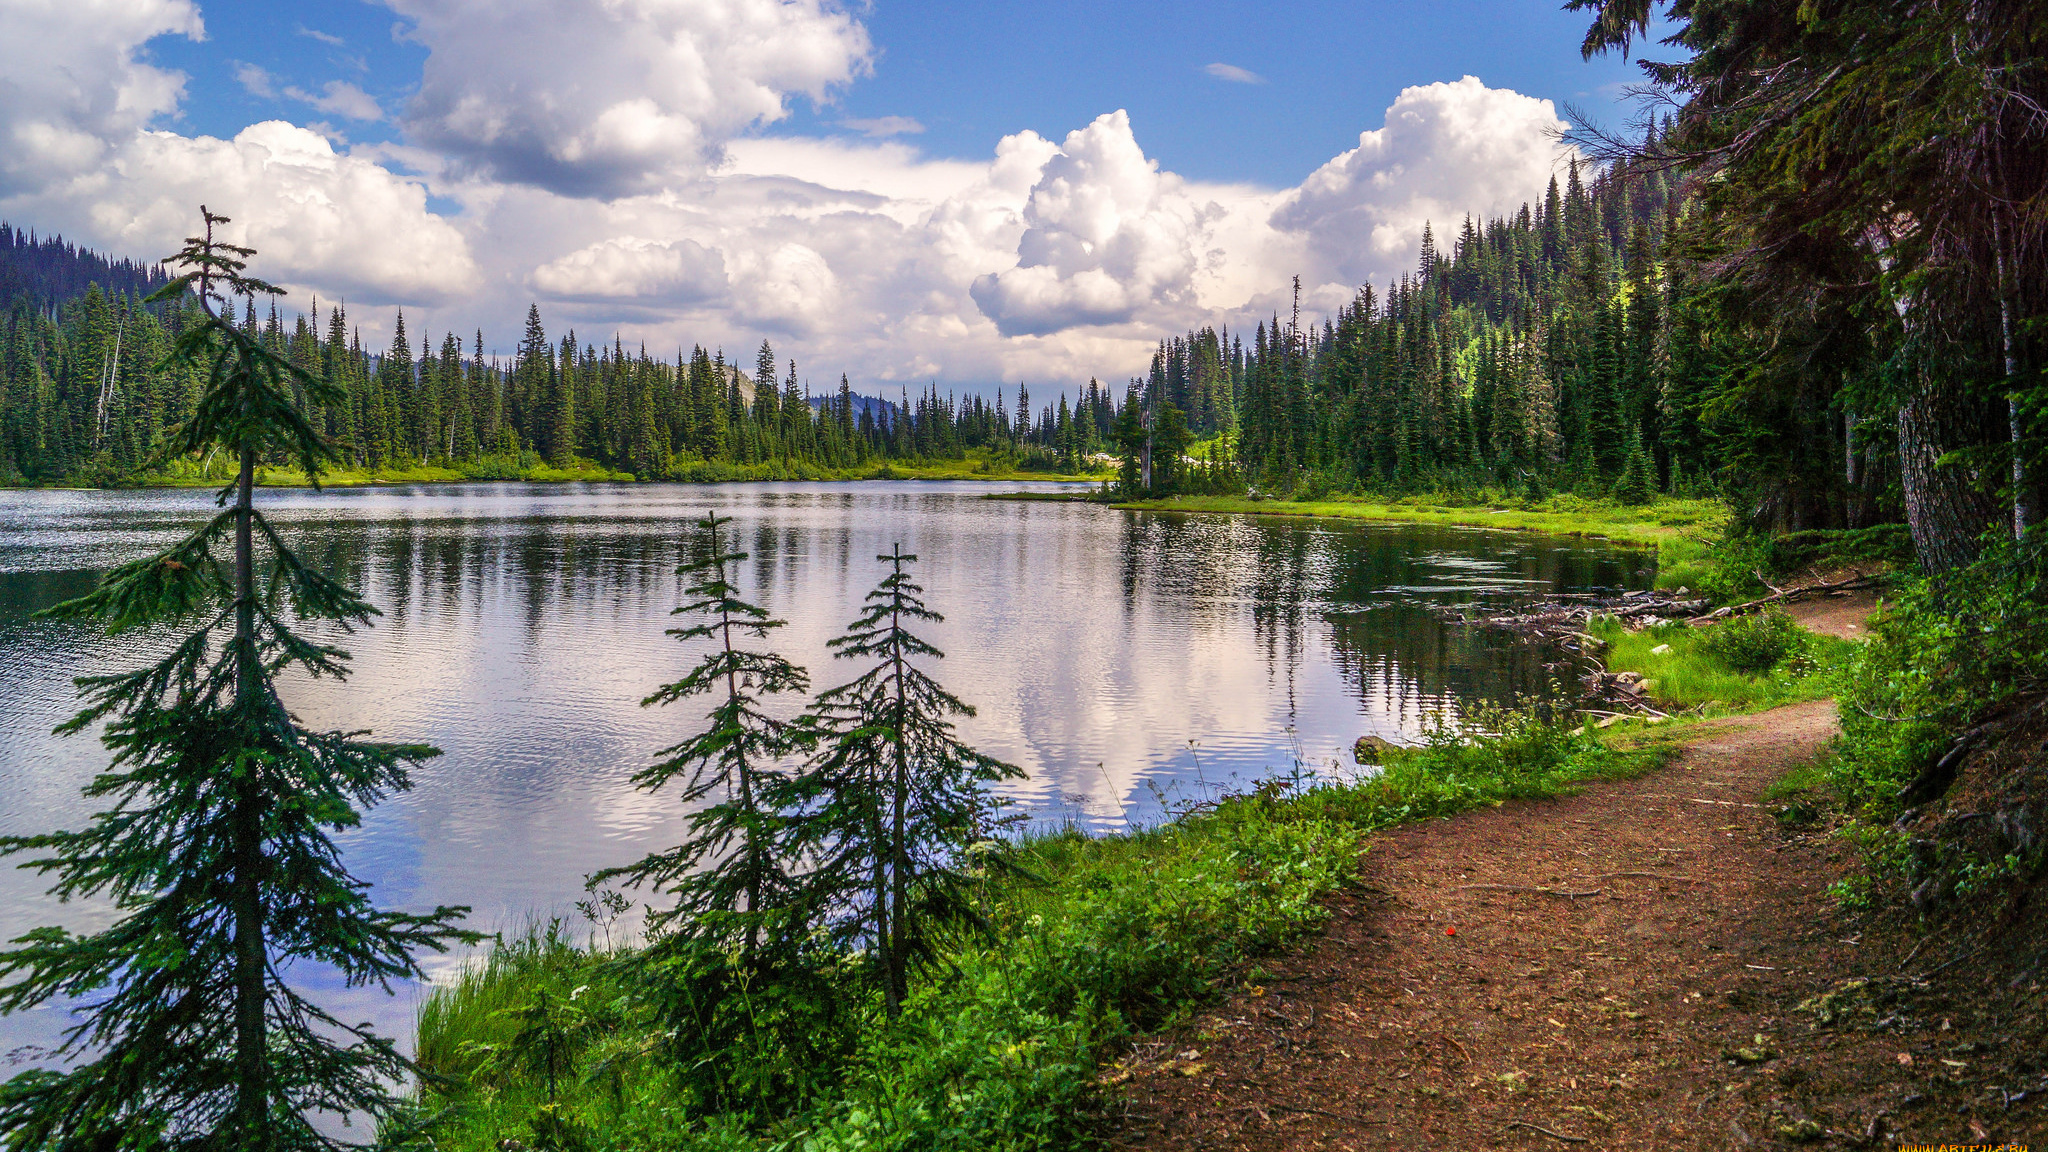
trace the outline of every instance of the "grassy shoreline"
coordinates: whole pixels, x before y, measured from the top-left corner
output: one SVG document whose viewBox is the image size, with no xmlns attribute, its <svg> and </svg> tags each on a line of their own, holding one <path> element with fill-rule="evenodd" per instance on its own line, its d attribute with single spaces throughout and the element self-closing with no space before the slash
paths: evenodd
<svg viewBox="0 0 2048 1152">
<path fill-rule="evenodd" d="M 1446 502 L 1441 496 L 1417 496 L 1388 501 L 1341 497 L 1312 501 L 1259 499 L 1248 496 L 1181 496 L 1155 500 L 1119 502 L 1110 506 L 1135 511 L 1304 517 L 1533 531 L 1609 540 L 1624 545 L 1653 548 L 1718 530 L 1726 522 L 1727 510 L 1720 502 L 1706 499 L 1664 499 L 1648 505 L 1628 506 L 1605 500 L 1590 500 L 1566 494 L 1534 502 L 1518 499 L 1463 505 Z"/>
<path fill-rule="evenodd" d="M 958 461 L 881 461 L 854 468 L 823 468 L 811 465 L 701 463 L 683 468 L 678 474 L 648 482 L 691 483 L 889 480 L 967 480 L 987 482 L 1041 482 L 1083 485 L 1100 483 L 1106 475 L 1050 473 L 989 466 L 987 459 L 974 458 Z M 579 459 L 562 468 L 542 462 L 511 459 L 484 459 L 455 467 L 427 464 L 377 470 L 341 469 L 321 473 L 320 485 L 327 488 L 379 487 L 424 484 L 513 482 L 520 483 L 641 483 L 634 474 Z M 206 470 L 185 464 L 163 472 L 123 478 L 117 483 L 0 484 L 3 490 L 110 490 L 208 488 L 227 484 L 233 478 L 221 464 Z M 310 487 L 304 473 L 296 469 L 260 467 L 255 481 L 260 488 Z"/>
<path fill-rule="evenodd" d="M 1093 839 L 1071 832 L 1029 839 L 1014 847 L 1015 863 L 1038 882 L 991 877 L 976 903 L 993 936 L 961 935 L 894 1022 L 850 980 L 839 981 L 854 1036 L 840 1065 L 798 1099 L 770 1108 L 702 1095 L 701 1084 L 666 1064 L 659 968 L 639 963 L 633 949 L 569 943 L 558 925 L 505 945 L 423 1005 L 416 1051 L 438 1079 L 417 1101 L 435 1148 L 450 1152 L 491 1152 L 509 1137 L 532 1146 L 728 1150 L 898 1148 L 1047 1150 L 1083 1145 L 1096 1133 L 1116 1078 L 1109 1068 L 1127 1038 L 1167 1028 L 1257 972 L 1256 960 L 1319 928 L 1328 915 L 1319 898 L 1351 882 L 1369 834 L 1397 825 L 1517 800 L 1566 794 L 1587 781 L 1639 774 L 1665 762 L 1669 745 L 1623 750 L 1581 729 L 1502 712 L 1484 719 L 1496 736 L 1476 743 L 1446 728 L 1420 748 L 1393 753 L 1379 773 L 1347 781 L 1275 783 L 1189 811 L 1164 826 Z M 517 1051 L 540 1011 L 559 1010 L 574 1045 L 549 1081 Z M 729 1063 L 777 1059 L 768 1049 L 750 1047 Z"/>
</svg>

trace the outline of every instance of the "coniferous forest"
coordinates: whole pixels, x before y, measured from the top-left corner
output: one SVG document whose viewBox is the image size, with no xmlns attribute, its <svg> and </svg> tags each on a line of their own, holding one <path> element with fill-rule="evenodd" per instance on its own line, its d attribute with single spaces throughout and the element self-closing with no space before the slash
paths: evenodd
<svg viewBox="0 0 2048 1152">
<path fill-rule="evenodd" d="M 989 398 L 897 389 L 897 397 L 858 395 L 845 377 L 818 393 L 765 341 L 745 366 L 699 347 L 664 358 L 642 347 L 581 342 L 572 330 L 551 338 L 537 305 L 529 310 L 518 347 L 508 358 L 485 354 L 482 333 L 415 336 L 396 312 L 389 346 L 366 350 L 344 304 L 321 305 L 288 318 L 244 300 L 240 327 L 293 365 L 340 389 L 346 400 L 314 407 L 322 430 L 341 450 L 341 467 L 374 474 L 422 464 L 452 466 L 480 478 L 513 475 L 539 461 L 562 468 L 582 462 L 643 479 L 775 478 L 842 473 L 885 460 L 952 460 L 978 448 L 1045 471 L 1077 471 L 1104 444 L 1116 410 L 1111 395 L 1095 383 L 1032 412 L 1029 387 Z M 159 451 L 200 395 L 199 381 L 161 363 L 176 336 L 198 322 L 192 305 L 142 303 L 164 274 L 0 225 L 0 285 L 9 290 L 0 398 L 0 476 L 17 483 L 133 481 L 165 463 Z"/>
<path fill-rule="evenodd" d="M 186 535 L 39 615 L 163 642 L 152 663 L 77 680 L 83 703 L 60 733 L 97 733 L 109 756 L 83 793 L 108 804 L 81 829 L 0 837 L 0 853 L 113 912 L 90 931 L 38 927 L 0 951 L 0 1012 L 68 1008 L 64 1046 L 0 1084 L 0 1135 L 11 1152 L 333 1149 L 324 1117 L 358 1115 L 381 1147 L 533 1152 L 1300 1146 L 1398 1128 L 1479 1144 L 1700 1147 L 1819 1144 L 2037 1132 L 2048 912 L 2048 531 L 2041 522 L 2048 374 L 2048 6 L 2009 0 L 1914 5 L 1690 0 L 1669 10 L 1676 63 L 1645 62 L 1644 121 L 1620 135 L 1580 127 L 1555 177 L 1510 215 L 1431 222 L 1409 271 L 1322 316 L 1301 310 L 1161 337 L 1142 375 L 941 393 L 805 373 L 775 347 L 653 349 L 552 326 L 536 303 L 502 357 L 478 333 L 414 332 L 396 311 L 380 348 L 341 301 L 283 312 L 211 214 L 166 271 L 0 224 L 0 480 L 17 485 L 226 482 Z M 1714 523 L 1660 527 L 1657 590 L 1560 590 L 1539 609 L 1571 630 L 1521 635 L 1561 677 L 1546 698 L 1434 716 L 1409 748 L 1359 738 L 1355 773 L 1315 765 L 1186 804 L 1115 836 L 1019 831 L 996 787 L 1023 771 L 966 743 L 974 704 L 946 688 L 918 558 L 896 543 L 871 560 L 872 587 L 814 666 L 834 688 L 774 647 L 785 624 L 726 518 L 674 525 L 680 679 L 640 678 L 676 737 L 632 782 L 684 814 L 679 841 L 587 876 L 581 914 L 501 936 L 423 1000 L 410 1046 L 330 1014 L 286 977 L 293 963 L 324 963 L 352 987 L 420 981 L 424 953 L 486 943 L 461 906 L 386 910 L 344 865 L 343 837 L 440 752 L 306 727 L 279 693 L 283 677 L 345 678 L 341 635 L 371 624 L 376 607 L 295 551 L 253 496 L 258 481 L 407 473 L 693 481 L 894 475 L 887 465 L 978 458 L 985 471 L 1100 475 L 1108 499 L 1238 495 L 1300 513 L 1381 496 L 1485 507 L 1713 505 Z M 1648 0 L 1567 0 L 1590 17 L 1583 53 L 1630 52 L 1651 28 Z M 1361 849 L 1398 825 L 1476 812 L 1405 843 L 1441 863 L 1362 885 Z M 1803 630 L 1783 605 L 1858 591 L 1883 597 L 1834 637 Z M 1576 829 L 1519 837 L 1511 802 L 1570 797 Z M 1533 618 L 1444 603 L 1443 629 Z M 1714 584 L 1678 589 L 1672 564 L 1688 551 Z M 1369 966 L 1403 948 L 1427 981 Z M 1327 927 L 1342 947 L 1286 952 Z M 638 902 L 645 931 L 609 932 Z M 1730 719 L 1695 742 L 1688 721 Z"/>
</svg>

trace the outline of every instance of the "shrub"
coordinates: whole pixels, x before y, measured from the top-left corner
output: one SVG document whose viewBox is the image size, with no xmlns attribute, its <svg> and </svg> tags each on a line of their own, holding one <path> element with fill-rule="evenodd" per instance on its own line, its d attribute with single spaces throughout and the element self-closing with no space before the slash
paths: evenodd
<svg viewBox="0 0 2048 1152">
<path fill-rule="evenodd" d="M 2025 543 L 1997 542 L 1973 565 L 1903 584 L 1872 624 L 1872 639 L 1854 665 L 1843 695 L 1841 743 L 1833 785 L 1844 802 L 1872 819 L 1888 819 L 1899 809 L 1895 793 L 1957 734 L 2019 693 L 2039 691 L 2048 683 L 2048 540 L 2037 534 Z"/>
<path fill-rule="evenodd" d="M 1803 649 L 1804 633 L 1787 613 L 1774 609 L 1753 615 L 1736 617 L 1710 629 L 1701 642 L 1702 647 L 1733 671 L 1750 675 L 1759 675 L 1772 669 L 1788 657 Z"/>
</svg>

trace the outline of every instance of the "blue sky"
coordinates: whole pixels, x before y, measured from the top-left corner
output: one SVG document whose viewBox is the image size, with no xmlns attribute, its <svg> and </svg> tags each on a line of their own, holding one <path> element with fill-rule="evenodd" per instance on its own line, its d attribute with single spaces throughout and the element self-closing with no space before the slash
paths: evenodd
<svg viewBox="0 0 2048 1152">
<path fill-rule="evenodd" d="M 822 107 L 798 98 L 786 120 L 761 128 L 761 135 L 830 136 L 890 131 L 890 118 L 908 118 L 922 130 L 902 134 L 930 156 L 979 159 L 1003 136 L 1024 127 L 1055 138 L 1113 108 L 1127 109 L 1150 154 L 1167 168 L 1195 179 L 1287 185 L 1346 147 L 1408 86 L 1475 75 L 1488 84 L 1578 107 L 1613 123 L 1627 119 L 1621 89 L 1639 78 L 1635 64 L 1610 56 L 1583 61 L 1578 50 L 1586 17 L 1537 0 L 1426 0 L 1422 3 L 1197 4 L 1044 2 L 994 5 L 882 0 L 860 15 L 875 46 L 871 73 L 840 90 Z M 191 75 L 181 128 L 224 137 L 259 119 L 316 120 L 357 142 L 402 141 L 399 118 L 417 86 L 428 49 L 406 35 L 412 23 L 383 5 L 349 0 L 313 5 L 214 0 L 203 5 L 208 40 L 160 37 L 148 47 L 157 60 Z M 292 88 L 318 98 L 332 82 L 355 85 L 380 103 L 388 119 L 365 123 L 282 94 Z M 260 96 L 236 78 L 249 65 L 266 71 L 278 96 Z M 1250 77 L 1227 80 L 1207 70 L 1219 63 Z"/>
<path fill-rule="evenodd" d="M 393 0 L 286 5 L 238 0 L 95 0 L 94 5 L 0 5 L 0 217 L 123 255 L 154 257 L 189 235 L 200 202 L 236 217 L 237 238 L 260 249 L 257 269 L 305 303 L 345 299 L 368 344 L 386 340 L 401 306 L 414 333 L 485 331 L 486 346 L 510 347 L 531 301 L 550 325 L 599 339 L 752 351 L 764 337 L 829 381 L 844 371 L 869 391 L 934 380 L 963 388 L 1031 382 L 1035 393 L 1138 372 L 1161 336 L 1214 323 L 1242 328 L 1284 309 L 1294 276 L 1313 315 L 1410 268 L 1425 221 L 1453 233 L 1462 214 L 1510 214 L 1575 160 L 1558 138 L 1567 105 L 1619 124 L 1633 63 L 1578 57 L 1585 19 L 1544 2 L 1083 5 L 1062 0 L 1002 7 L 888 0 L 851 9 L 833 0 Z"/>
</svg>

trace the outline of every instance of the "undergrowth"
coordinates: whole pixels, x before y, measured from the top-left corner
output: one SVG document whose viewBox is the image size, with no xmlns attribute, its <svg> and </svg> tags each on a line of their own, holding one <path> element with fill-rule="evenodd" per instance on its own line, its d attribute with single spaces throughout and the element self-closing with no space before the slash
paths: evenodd
<svg viewBox="0 0 2048 1152">
<path fill-rule="evenodd" d="M 1768 613 L 1699 628 L 1676 622 L 1629 633 L 1612 616 L 1595 620 L 1589 630 L 1608 644 L 1604 659 L 1610 671 L 1641 674 L 1646 691 L 1666 710 L 1697 709 L 1705 716 L 1748 712 L 1830 696 L 1837 690 L 1859 646 L 1848 640 L 1803 631 L 1782 613 Z"/>
<path fill-rule="evenodd" d="M 1808 530 L 1775 537 L 1733 522 L 1718 532 L 1693 532 L 1660 542 L 1655 587 L 1667 590 L 1685 589 L 1721 604 L 1760 599 L 1772 590 L 1762 577 L 1787 577 L 1800 573 L 1837 571 L 1847 568 L 1877 573 L 1911 566 L 1910 544 L 1904 524 L 1886 524 L 1854 530 Z"/>
<path fill-rule="evenodd" d="M 807 1055 L 748 1040 L 743 1062 L 765 1077 L 764 1062 L 805 1062 L 780 1082 L 802 1084 L 771 1107 L 707 1095 L 708 1068 L 669 1060 L 692 1016 L 675 1011 L 660 971 L 634 948 L 572 943 L 559 922 L 509 941 L 428 998 L 419 1016 L 417 1053 L 434 1078 L 421 1088 L 411 1126 L 392 1138 L 440 1150 L 579 1149 L 781 1150 L 819 1152 L 859 1149 L 1053 1149 L 1086 1145 L 1108 1100 L 1096 1071 L 1126 1037 L 1167 1027 L 1213 999 L 1251 959 L 1320 926 L 1327 915 L 1318 898 L 1350 880 L 1366 833 L 1509 800 L 1561 795 L 1583 780 L 1632 774 L 1662 761 L 1661 750 L 1618 751 L 1592 733 L 1524 711 L 1494 710 L 1432 731 L 1423 747 L 1396 752 L 1373 774 L 1344 782 L 1299 778 L 1192 808 L 1160 828 L 1094 839 L 1072 831 L 1022 840 L 1005 849 L 1005 868 L 985 868 L 975 906 L 987 933 L 962 933 L 916 987 L 898 1021 L 824 961 L 811 983 L 815 1015 L 844 1042 L 816 1036 Z M 741 1014 L 786 1015 L 794 1008 L 741 988 Z"/>
<path fill-rule="evenodd" d="M 2038 759 L 2025 745 L 2037 736 L 2019 725 L 2020 745 L 2008 754 L 1998 748 L 2011 727 L 2004 722 L 2048 691 L 2048 554 L 2039 535 L 2027 542 L 1993 541 L 1976 563 L 1933 577 L 1903 581 L 1871 623 L 1870 636 L 1838 679 L 1842 735 L 1800 793 L 1801 800 L 1833 810 L 1840 834 L 1854 849 L 1863 867 L 1834 888 L 1844 906 L 1859 910 L 1985 905 L 1999 892 L 2018 892 L 2038 872 L 2042 847 L 2023 831 L 2016 842 L 2005 830 L 2038 818 L 2027 762 Z M 1928 775 L 1964 734 L 1975 732 L 1954 764 L 1960 780 L 1932 780 Z M 1968 811 L 1947 819 L 1949 800 L 1965 791 Z"/>
</svg>

